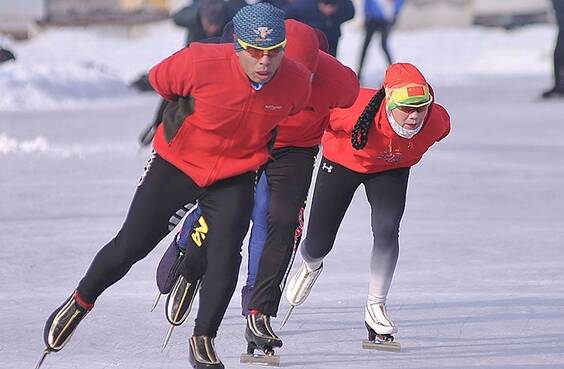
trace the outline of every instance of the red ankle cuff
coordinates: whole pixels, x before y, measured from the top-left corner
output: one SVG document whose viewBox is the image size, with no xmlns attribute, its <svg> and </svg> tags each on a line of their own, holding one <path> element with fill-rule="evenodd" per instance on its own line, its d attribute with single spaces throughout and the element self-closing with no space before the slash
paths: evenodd
<svg viewBox="0 0 564 369">
<path fill-rule="evenodd" d="M 74 298 L 77 304 L 81 306 L 81 307 L 85 309 L 90 310 L 94 307 L 94 302 L 90 303 L 83 299 L 80 295 L 78 291 L 75 291 Z"/>
</svg>

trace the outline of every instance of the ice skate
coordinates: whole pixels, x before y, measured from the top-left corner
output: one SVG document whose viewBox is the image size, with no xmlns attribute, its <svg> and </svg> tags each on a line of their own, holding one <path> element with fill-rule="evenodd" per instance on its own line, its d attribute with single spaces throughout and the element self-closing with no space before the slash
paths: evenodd
<svg viewBox="0 0 564 369">
<path fill-rule="evenodd" d="M 323 270 L 323 266 L 322 262 L 316 270 L 310 270 L 304 261 L 298 272 L 293 276 L 288 284 L 286 296 L 290 307 L 283 320 L 281 325 L 281 329 L 285 325 L 291 313 L 295 307 L 304 303 L 308 296 L 315 282 Z"/>
<path fill-rule="evenodd" d="M 48 354 L 52 352 L 60 351 L 66 344 L 83 318 L 85 317 L 92 308 L 94 304 L 84 302 L 80 298 L 76 290 L 66 301 L 49 316 L 45 325 L 44 332 L 44 340 L 46 347 L 36 367 L 39 368 Z"/>
<path fill-rule="evenodd" d="M 278 366 L 280 362 L 279 356 L 274 354 L 274 348 L 278 347 L 282 347 L 282 341 L 273 331 L 270 325 L 270 317 L 266 315 L 253 311 L 247 317 L 247 322 L 245 336 L 248 344 L 246 353 L 241 354 L 240 361 L 242 363 L 254 363 Z M 260 352 L 255 353 L 255 349 Z"/>
<path fill-rule="evenodd" d="M 365 325 L 368 331 L 368 340 L 364 340 L 362 347 L 366 349 L 374 349 L 386 351 L 400 351 L 401 347 L 399 342 L 394 342 L 394 338 L 393 334 L 397 332 L 397 329 L 394 323 L 387 314 L 385 304 L 379 304 L 367 304 L 365 310 Z"/>
<path fill-rule="evenodd" d="M 161 295 L 165 295 L 169 294 L 178 278 L 180 274 L 179 269 L 180 264 L 183 262 L 183 258 L 185 254 L 185 250 L 179 247 L 178 240 L 178 234 L 171 243 L 163 255 L 158 265 L 156 275 L 156 279 L 158 291 L 150 311 L 155 309 L 160 299 Z"/>
<path fill-rule="evenodd" d="M 193 302 L 200 286 L 200 280 L 193 282 L 189 282 L 185 277 L 180 276 L 168 296 L 166 301 L 165 310 L 165 314 L 167 319 L 171 325 L 163 343 L 161 351 L 165 349 L 175 326 L 178 326 L 184 323 L 191 310 Z"/>
<path fill-rule="evenodd" d="M 216 353 L 214 343 L 214 338 L 206 336 L 192 336 L 189 340 L 189 361 L 193 368 L 198 369 L 224 369 L 224 365 L 219 359 Z"/>
<path fill-rule="evenodd" d="M 544 92 L 541 94 L 541 98 L 543 99 L 560 98 L 564 97 L 564 88 L 558 87 L 554 87 Z"/>
</svg>

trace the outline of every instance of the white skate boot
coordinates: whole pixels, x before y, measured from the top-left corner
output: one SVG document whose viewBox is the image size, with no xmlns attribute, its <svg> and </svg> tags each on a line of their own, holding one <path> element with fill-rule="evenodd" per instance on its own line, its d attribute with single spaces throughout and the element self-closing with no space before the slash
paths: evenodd
<svg viewBox="0 0 564 369">
<path fill-rule="evenodd" d="M 385 304 L 373 303 L 375 304 L 367 304 L 365 308 L 365 325 L 368 331 L 368 340 L 363 341 L 363 348 L 372 349 L 376 349 L 388 351 L 400 351 L 400 345 L 398 342 L 394 342 L 393 334 L 397 332 L 397 329 L 394 323 L 389 317 L 386 310 Z"/>
<path fill-rule="evenodd" d="M 294 307 L 303 304 L 307 298 L 313 286 L 323 269 L 323 264 L 321 263 L 315 270 L 311 270 L 304 261 L 298 271 L 291 279 L 288 284 L 286 296 L 290 307 L 281 325 L 281 329 L 285 325 Z"/>
</svg>

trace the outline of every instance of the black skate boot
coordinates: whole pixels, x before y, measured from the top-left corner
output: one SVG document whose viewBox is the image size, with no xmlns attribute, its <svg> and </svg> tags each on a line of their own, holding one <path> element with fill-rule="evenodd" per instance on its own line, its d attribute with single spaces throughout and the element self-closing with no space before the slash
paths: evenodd
<svg viewBox="0 0 564 369">
<path fill-rule="evenodd" d="M 44 342 L 46 347 L 36 367 L 38 369 L 41 365 L 48 354 L 52 352 L 58 352 L 65 346 L 81 321 L 93 307 L 94 303 L 88 303 L 82 300 L 76 290 L 65 302 L 50 315 L 46 322 L 44 329 Z"/>
<path fill-rule="evenodd" d="M 247 348 L 247 352 L 241 355 L 240 361 L 243 363 L 258 363 L 270 365 L 279 365 L 280 357 L 274 354 L 274 348 L 283 346 L 283 342 L 273 331 L 270 324 L 270 317 L 260 313 L 253 309 L 247 317 L 247 324 L 246 326 L 245 337 L 248 343 Z M 263 354 L 255 354 L 255 350 L 262 351 Z"/>
<path fill-rule="evenodd" d="M 161 351 L 164 350 L 169 340 L 175 326 L 178 326 L 184 323 L 188 316 L 191 310 L 193 302 L 200 286 L 200 280 L 193 282 L 189 282 L 184 276 L 179 276 L 177 281 L 169 294 L 168 294 L 165 306 L 165 315 L 171 326 L 165 338 Z"/>
<path fill-rule="evenodd" d="M 161 295 L 166 295 L 170 293 L 180 275 L 180 266 L 183 262 L 183 259 L 185 254 L 185 250 L 179 247 L 178 240 L 179 235 L 177 234 L 163 255 L 158 265 L 156 275 L 156 280 L 158 291 L 150 311 L 155 309 L 160 299 Z"/>
<path fill-rule="evenodd" d="M 214 343 L 214 338 L 206 336 L 192 336 L 189 340 L 189 361 L 193 368 L 198 369 L 224 369 L 224 365 L 219 359 L 216 353 Z"/>
<path fill-rule="evenodd" d="M 56 352 L 62 349 L 68 341 L 78 325 L 95 304 L 85 302 L 80 298 L 77 292 L 74 292 L 64 303 L 49 316 L 44 329 L 44 341 L 47 348 L 51 351 Z"/>
</svg>

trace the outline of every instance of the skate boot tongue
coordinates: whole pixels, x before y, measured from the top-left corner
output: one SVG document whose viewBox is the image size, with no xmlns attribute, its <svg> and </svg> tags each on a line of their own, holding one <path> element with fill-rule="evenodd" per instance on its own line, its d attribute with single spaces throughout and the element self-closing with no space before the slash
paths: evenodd
<svg viewBox="0 0 564 369">
<path fill-rule="evenodd" d="M 282 341 L 274 332 L 270 325 L 270 317 L 254 310 L 247 317 L 247 324 L 245 333 L 245 337 L 248 343 L 246 353 L 242 353 L 240 363 L 247 363 L 262 364 L 278 366 L 280 362 L 280 357 L 274 353 L 274 348 L 282 347 Z M 258 349 L 258 353 L 254 352 Z"/>
<path fill-rule="evenodd" d="M 314 284 L 321 273 L 323 269 L 323 264 L 319 263 L 316 269 L 310 271 L 310 267 L 304 262 L 297 273 L 293 276 L 288 285 L 287 292 L 287 299 L 290 304 L 294 306 L 301 305 L 308 297 Z"/>
<path fill-rule="evenodd" d="M 388 315 L 385 304 L 380 303 L 376 303 L 370 304 L 370 303 L 366 305 L 365 312 L 365 320 L 366 324 L 372 328 L 376 333 L 384 335 L 388 335 L 396 333 L 397 329 L 394 323 Z"/>
<path fill-rule="evenodd" d="M 206 336 L 192 336 L 189 340 L 189 359 L 190 363 L 194 368 L 199 369 L 207 368 L 208 369 L 224 369 L 224 366 L 217 356 L 214 343 L 214 338 Z"/>
<path fill-rule="evenodd" d="M 266 315 L 256 312 L 254 309 L 247 317 L 247 324 L 245 336 L 248 342 L 255 344 L 257 348 L 261 349 L 268 348 L 281 347 L 283 343 L 281 339 L 275 334 L 270 324 L 270 317 Z"/>
</svg>

